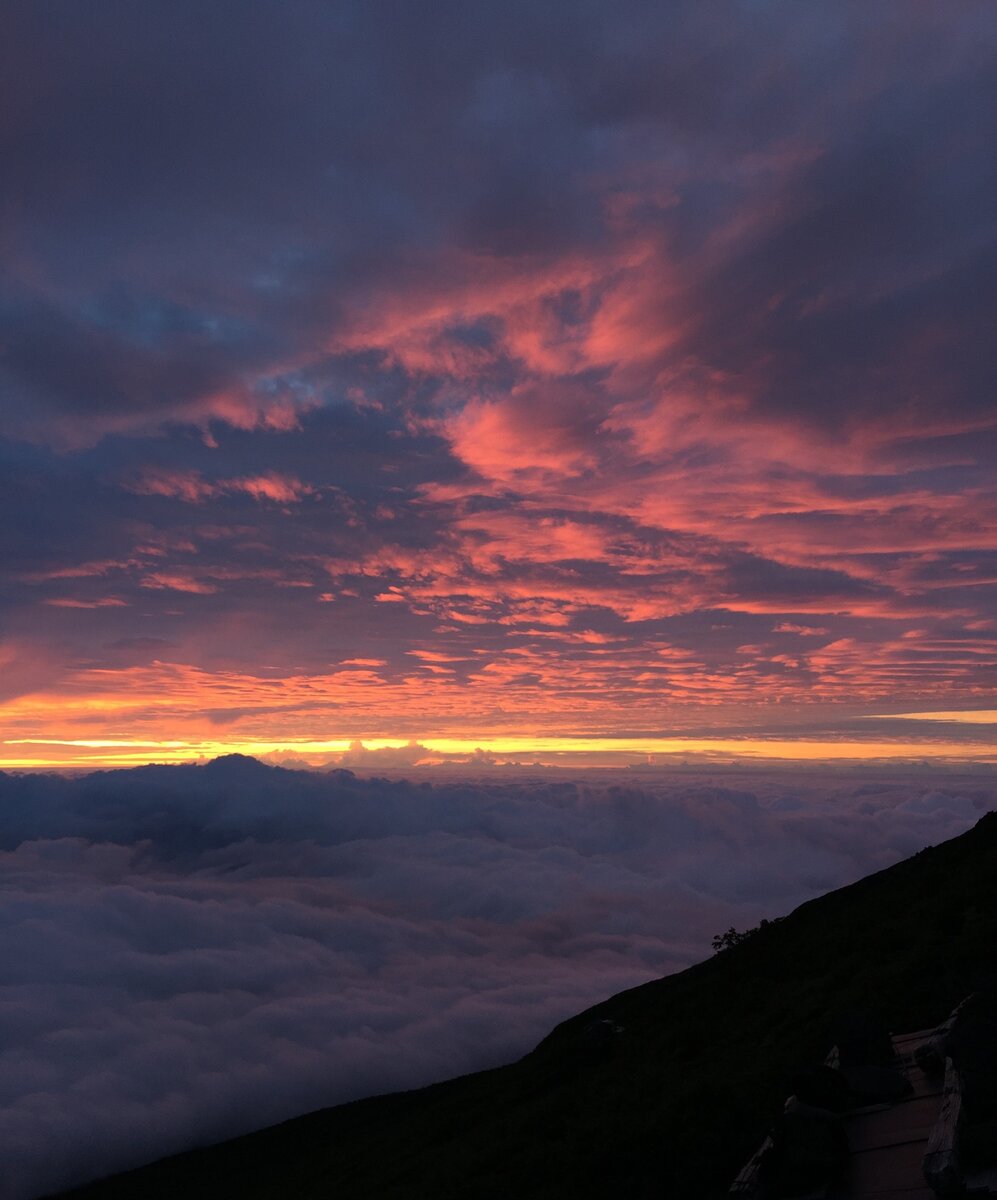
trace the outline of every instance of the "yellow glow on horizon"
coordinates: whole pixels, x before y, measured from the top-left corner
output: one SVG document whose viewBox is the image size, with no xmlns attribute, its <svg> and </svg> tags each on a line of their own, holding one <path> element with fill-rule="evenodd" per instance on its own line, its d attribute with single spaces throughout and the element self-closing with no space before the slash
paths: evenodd
<svg viewBox="0 0 997 1200">
<path fill-rule="evenodd" d="M 917 720 L 962 723 L 985 724 L 997 724 L 997 710 L 955 710 L 954 711 L 910 712 L 877 716 L 868 718 L 881 720 L 888 719 Z"/>
<path fill-rule="evenodd" d="M 715 692 L 720 682 L 685 680 L 685 701 L 674 698 L 663 707 L 657 678 L 627 684 L 626 697 L 592 686 L 592 680 L 570 673 L 544 682 L 560 700 L 537 712 L 534 686 L 520 690 L 516 680 L 524 665 L 518 660 L 499 669 L 493 661 L 483 664 L 467 687 L 456 687 L 448 677 L 426 672 L 424 663 L 403 677 L 381 678 L 374 670 L 353 667 L 279 677 L 230 671 L 210 672 L 192 665 L 160 662 L 117 670 L 90 668 L 70 672 L 55 685 L 0 701 L 0 769 L 87 769 L 204 761 L 235 752 L 276 761 L 296 760 L 314 768 L 345 762 L 364 770 L 407 769 L 409 765 L 482 761 L 478 750 L 495 761 L 624 767 L 654 758 L 665 764 L 683 756 L 700 760 L 813 762 L 930 760 L 988 764 L 997 761 L 997 738 L 982 737 L 980 727 L 997 722 L 997 709 L 904 713 L 904 733 L 886 733 L 867 723 L 868 738 L 854 733 L 791 736 L 779 730 L 790 709 L 768 704 L 763 711 Z M 625 721 L 646 728 L 670 721 L 675 736 L 642 738 L 602 733 Z M 772 722 L 741 738 L 728 733 L 768 714 Z M 942 738 L 926 721 L 957 721 Z M 835 711 L 813 708 L 813 721 L 835 719 Z M 422 750 L 376 754 L 414 745 Z M 843 716 L 855 718 L 851 705 Z"/>
<path fill-rule="evenodd" d="M 0 742 L 0 768 L 14 769 L 123 767 L 157 763 L 185 763 L 208 760 L 228 754 L 242 754 L 262 758 L 299 758 L 313 765 L 324 765 L 348 754 L 413 747 L 425 751 L 425 762 L 471 759 L 480 752 L 501 760 L 562 762 L 568 764 L 626 765 L 624 760 L 662 760 L 661 765 L 678 756 L 751 761 L 775 760 L 804 762 L 953 760 L 984 763 L 997 762 L 997 745 L 949 741 L 789 739 L 783 738 L 697 738 L 555 737 L 498 736 L 477 738 L 393 739 L 389 738 L 300 740 L 164 741 L 113 739 L 13 739 Z M 25 747 L 21 753 L 11 753 L 7 747 Z M 39 748 L 33 755 L 26 748 Z"/>
</svg>

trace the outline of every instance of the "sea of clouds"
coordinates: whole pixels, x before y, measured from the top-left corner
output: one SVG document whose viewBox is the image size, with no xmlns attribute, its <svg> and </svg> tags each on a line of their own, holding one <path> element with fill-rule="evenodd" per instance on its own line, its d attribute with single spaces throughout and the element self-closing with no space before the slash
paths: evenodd
<svg viewBox="0 0 997 1200">
<path fill-rule="evenodd" d="M 711 936 L 733 924 L 741 929 L 965 830 L 997 802 L 994 776 L 872 770 L 865 773 L 637 771 L 585 772 L 507 770 L 478 778 L 388 779 L 284 770 L 235 757 L 199 767 L 152 767 L 72 778 L 0 774 L 0 962 L 0 1142 L 3 1200 L 19 1200 L 339 1101 L 424 1083 L 514 1059 L 529 1050 L 556 1022 L 624 988 L 681 968 L 710 954 Z"/>
</svg>

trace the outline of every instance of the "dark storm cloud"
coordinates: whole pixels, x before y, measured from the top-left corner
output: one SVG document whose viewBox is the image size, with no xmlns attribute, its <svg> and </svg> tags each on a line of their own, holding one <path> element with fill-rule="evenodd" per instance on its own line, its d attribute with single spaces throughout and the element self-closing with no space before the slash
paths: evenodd
<svg viewBox="0 0 997 1200">
<path fill-rule="evenodd" d="M 708 953 L 711 934 L 732 924 L 743 927 L 962 830 L 997 801 L 987 777 L 928 775 L 811 776 L 803 785 L 784 773 L 727 775 L 495 776 L 490 781 L 418 783 L 286 771 L 232 758 L 201 767 L 156 767 L 77 778 L 0 775 L 3 898 L 0 939 L 8 976 L 1 1007 L 0 1134 L 5 1150 L 4 1200 L 11 1200 L 363 1094 L 418 1084 L 513 1058 L 526 1051 L 558 1020 L 620 989 L 685 965 Z"/>
</svg>

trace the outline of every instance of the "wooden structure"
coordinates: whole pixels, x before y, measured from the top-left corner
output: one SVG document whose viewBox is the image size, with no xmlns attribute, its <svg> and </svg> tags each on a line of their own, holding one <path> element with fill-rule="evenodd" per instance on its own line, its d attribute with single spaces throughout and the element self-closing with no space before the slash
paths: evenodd
<svg viewBox="0 0 997 1200">
<path fill-rule="evenodd" d="M 937 1037 L 937 1031 L 933 1029 L 896 1036 L 892 1039 L 898 1066 L 912 1087 L 911 1094 L 893 1104 L 872 1106 L 844 1115 L 850 1150 L 848 1174 L 828 1200 L 935 1200 L 935 1194 L 924 1177 L 923 1160 L 942 1105 L 942 1083 L 940 1079 L 926 1074 L 915 1060 L 916 1050 Z"/>
<path fill-rule="evenodd" d="M 794 1196 L 792 1200 L 962 1200 L 997 1196 L 997 1166 L 970 1169 L 960 1162 L 958 1134 L 962 1103 L 962 1083 L 959 1071 L 947 1053 L 948 1041 L 966 1001 L 938 1028 L 893 1036 L 892 1041 L 896 1068 L 910 1084 L 909 1094 L 891 1103 L 875 1104 L 841 1114 L 849 1145 L 848 1169 L 840 1182 Z M 767 1200 L 761 1164 L 774 1143 L 767 1137 L 730 1186 L 729 1195 L 744 1200 Z M 835 1046 L 824 1064 L 838 1070 L 840 1056 Z"/>
<path fill-rule="evenodd" d="M 800 1194 L 792 1200 L 936 1200 L 936 1193 L 929 1186 L 924 1175 L 924 1159 L 930 1144 L 932 1153 L 943 1153 L 944 1134 L 934 1134 L 943 1105 L 942 1079 L 927 1075 L 915 1059 L 916 1050 L 939 1037 L 939 1029 L 931 1029 L 892 1037 L 897 1068 L 911 1084 L 910 1094 L 896 1102 L 871 1105 L 842 1114 L 850 1150 L 847 1174 L 839 1184 Z M 767 1137 L 733 1182 L 728 1195 L 746 1200 L 766 1200 L 761 1178 L 761 1161 L 772 1145 L 772 1139 Z M 825 1061 L 827 1066 L 838 1068 L 838 1052 L 835 1046 Z"/>
</svg>

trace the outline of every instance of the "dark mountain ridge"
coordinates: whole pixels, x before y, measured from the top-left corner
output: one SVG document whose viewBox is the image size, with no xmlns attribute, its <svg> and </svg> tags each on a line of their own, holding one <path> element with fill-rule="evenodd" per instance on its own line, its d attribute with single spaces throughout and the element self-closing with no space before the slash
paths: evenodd
<svg viewBox="0 0 997 1200">
<path fill-rule="evenodd" d="M 856 1009 L 880 1016 L 896 1031 L 938 1024 L 968 992 L 997 982 L 997 814 L 988 814 L 969 832 L 813 901 L 688 970 L 618 994 L 560 1025 L 518 1063 L 409 1092 L 377 1097 L 320 1111 L 210 1148 L 195 1150 L 62 1194 L 80 1200 L 158 1200 L 181 1195 L 196 1200 L 268 1200 L 279 1197 L 396 1198 L 602 1197 L 723 1196 L 732 1176 L 763 1135 L 781 1105 L 793 1071 L 824 1057 L 838 1016 Z"/>
</svg>

